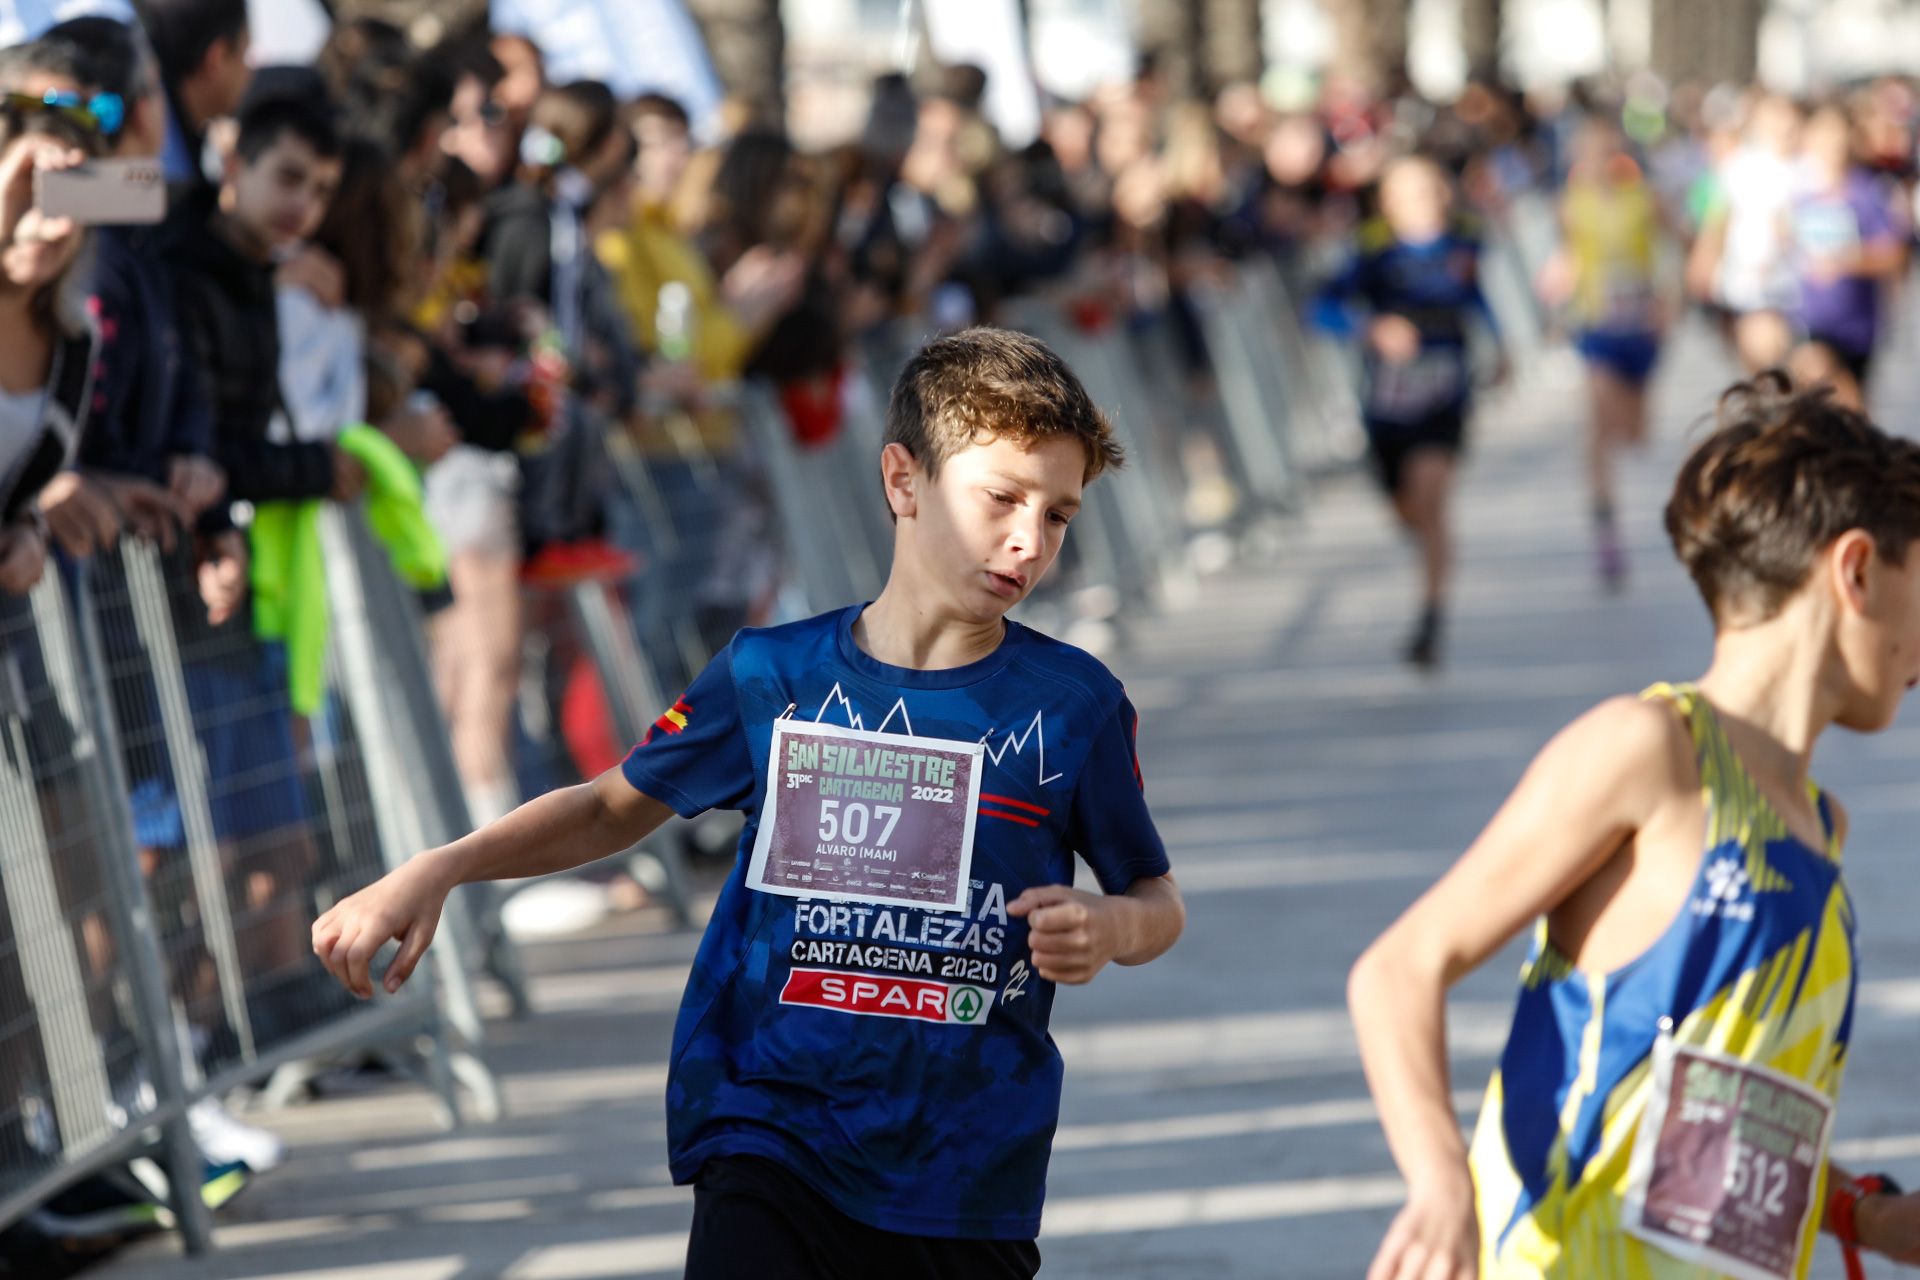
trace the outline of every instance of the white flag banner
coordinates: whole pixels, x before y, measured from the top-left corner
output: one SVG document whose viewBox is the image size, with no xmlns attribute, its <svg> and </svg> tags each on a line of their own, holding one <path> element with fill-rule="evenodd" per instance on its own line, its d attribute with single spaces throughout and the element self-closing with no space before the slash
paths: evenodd
<svg viewBox="0 0 1920 1280">
<path fill-rule="evenodd" d="M 1009 147 L 1024 147 L 1037 136 L 1041 119 L 1038 92 L 1029 62 L 1018 0 L 925 0 L 924 15 L 931 52 L 939 62 L 949 65 L 968 63 L 982 68 L 988 75 L 983 112 Z"/>
<path fill-rule="evenodd" d="M 36 38 L 52 26 L 76 17 L 99 15 L 125 22 L 136 21 L 129 0 L 0 0 L 0 47 L 9 47 Z"/>
<path fill-rule="evenodd" d="M 326 8 L 317 0 L 249 0 L 249 61 L 256 66 L 311 64 L 316 59 L 331 33 L 332 24 Z"/>
</svg>

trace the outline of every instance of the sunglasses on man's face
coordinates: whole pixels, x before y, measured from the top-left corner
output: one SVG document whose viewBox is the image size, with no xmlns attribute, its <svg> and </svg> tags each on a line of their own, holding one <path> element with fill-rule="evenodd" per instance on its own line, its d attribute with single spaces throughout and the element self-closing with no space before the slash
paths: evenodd
<svg viewBox="0 0 1920 1280">
<path fill-rule="evenodd" d="M 488 99 L 481 105 L 476 113 L 477 119 L 488 128 L 498 128 L 507 122 L 507 112 L 505 107 L 496 101 Z"/>
<path fill-rule="evenodd" d="M 125 104 L 119 95 L 106 93 L 84 98 L 78 94 L 50 90 L 39 96 L 23 93 L 6 93 L 0 102 L 4 109 L 21 116 L 40 114 L 56 115 L 106 139 L 115 138 L 125 121 Z"/>
</svg>

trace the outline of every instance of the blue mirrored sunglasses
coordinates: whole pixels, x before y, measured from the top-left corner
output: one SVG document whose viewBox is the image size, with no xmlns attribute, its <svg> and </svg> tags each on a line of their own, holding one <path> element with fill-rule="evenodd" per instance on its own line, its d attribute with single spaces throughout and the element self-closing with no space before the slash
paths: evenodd
<svg viewBox="0 0 1920 1280">
<path fill-rule="evenodd" d="M 125 104 L 118 94 L 104 93 L 85 98 L 77 94 L 55 90 L 49 90 L 37 97 L 29 94 L 11 93 L 5 95 L 8 107 L 21 112 L 49 111 L 56 112 L 111 139 L 116 136 L 125 122 Z"/>
</svg>

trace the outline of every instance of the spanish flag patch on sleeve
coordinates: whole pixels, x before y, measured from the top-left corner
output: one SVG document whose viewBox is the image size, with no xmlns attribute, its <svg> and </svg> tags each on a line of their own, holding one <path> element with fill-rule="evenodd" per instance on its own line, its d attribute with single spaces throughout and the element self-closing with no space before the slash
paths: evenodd
<svg viewBox="0 0 1920 1280">
<path fill-rule="evenodd" d="M 658 717 L 640 744 L 643 746 L 650 742 L 656 731 L 671 735 L 677 735 L 687 727 L 692 709 L 683 696 L 675 702 L 672 707 Z"/>
</svg>

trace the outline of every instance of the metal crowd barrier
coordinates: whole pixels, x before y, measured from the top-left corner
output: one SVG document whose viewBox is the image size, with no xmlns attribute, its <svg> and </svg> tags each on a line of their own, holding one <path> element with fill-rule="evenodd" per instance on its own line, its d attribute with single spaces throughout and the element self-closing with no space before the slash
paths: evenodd
<svg viewBox="0 0 1920 1280">
<path fill-rule="evenodd" d="M 876 597 L 884 583 L 891 556 L 890 537 L 884 548 L 874 540 L 872 523 L 859 507 L 880 505 L 874 456 L 863 451 L 859 431 L 843 430 L 824 445 L 806 447 L 797 442 L 773 389 L 756 381 L 742 387 L 739 410 L 742 426 L 772 481 L 775 512 L 786 567 L 813 612 Z"/>
<path fill-rule="evenodd" d="M 1485 219 L 1481 263 L 1482 289 L 1500 327 L 1503 341 L 1514 357 L 1523 358 L 1539 353 L 1549 342 L 1547 316 L 1533 284 L 1552 247 L 1552 216 L 1549 208 L 1542 227 L 1542 197 L 1528 193 L 1517 198 L 1506 214 Z"/>
<path fill-rule="evenodd" d="M 1071 324 L 1057 308 L 1038 300 L 1026 300 L 1009 307 L 1006 322 L 1044 340 L 1075 370 L 1097 405 L 1107 414 L 1128 461 L 1120 470 L 1099 480 L 1087 493 L 1087 510 L 1075 529 L 1091 574 L 1115 587 L 1128 601 L 1158 608 L 1190 587 L 1177 442 L 1155 402 L 1146 393 L 1123 329 L 1115 322 L 1091 331 Z"/>
<path fill-rule="evenodd" d="M 429 962 L 402 993 L 361 1004 L 342 991 L 311 956 L 307 933 L 315 915 L 416 853 L 466 832 L 465 807 L 421 643 L 417 599 L 401 585 L 358 514 L 329 506 L 321 517 L 331 611 L 330 692 L 319 712 L 287 734 L 286 674 L 241 627 L 207 625 L 185 548 L 169 556 L 131 537 L 98 559 L 47 577 L 28 600 L 0 599 L 0 1147 L 0 1227 L 15 1221 L 82 1178 L 160 1152 L 169 1206 L 191 1252 L 209 1247 L 209 1218 L 201 1199 L 202 1162 L 186 1119 L 192 1106 L 270 1077 L 285 1094 L 334 1056 L 373 1053 L 433 1087 L 448 1125 L 462 1121 L 460 1084 L 483 1120 L 500 1115 L 500 1093 L 480 1054 L 482 1031 L 470 977 L 483 958 L 515 989 L 519 970 L 510 948 L 479 950 L 475 917 L 485 904 L 464 889 L 450 903 Z"/>
</svg>

